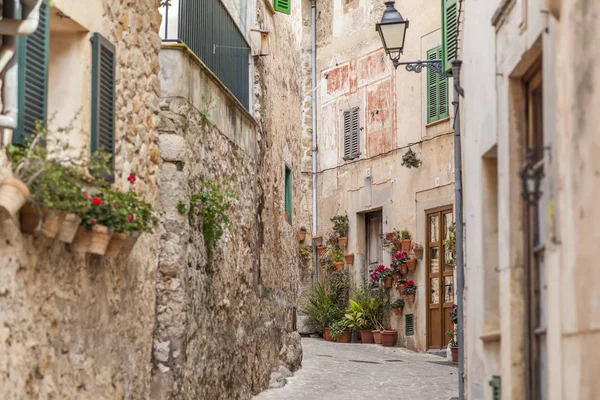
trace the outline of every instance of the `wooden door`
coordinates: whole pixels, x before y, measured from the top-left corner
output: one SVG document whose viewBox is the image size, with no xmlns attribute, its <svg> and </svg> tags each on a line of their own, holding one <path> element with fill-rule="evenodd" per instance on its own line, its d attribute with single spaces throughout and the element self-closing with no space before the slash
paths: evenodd
<svg viewBox="0 0 600 400">
<path fill-rule="evenodd" d="M 453 214 L 452 205 L 427 212 L 426 247 L 427 286 L 427 302 L 428 306 L 427 317 L 427 349 L 444 349 L 450 339 L 446 336 L 446 332 L 453 330 L 453 325 L 449 315 L 454 303 L 454 261 L 450 253 L 446 248 L 446 241 L 450 236 L 450 229 L 453 222 Z"/>
<path fill-rule="evenodd" d="M 366 235 L 368 274 L 375 270 L 383 261 L 382 224 L 382 214 L 380 210 L 379 212 L 370 213 L 366 215 Z"/>
</svg>

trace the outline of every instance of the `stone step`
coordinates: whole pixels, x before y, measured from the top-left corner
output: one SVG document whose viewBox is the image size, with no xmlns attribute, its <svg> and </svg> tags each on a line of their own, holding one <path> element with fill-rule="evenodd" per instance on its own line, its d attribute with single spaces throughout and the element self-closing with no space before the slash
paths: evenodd
<svg viewBox="0 0 600 400">
<path fill-rule="evenodd" d="M 445 349 L 429 349 L 427 352 L 427 353 L 445 358 L 447 357 L 447 350 Z"/>
</svg>

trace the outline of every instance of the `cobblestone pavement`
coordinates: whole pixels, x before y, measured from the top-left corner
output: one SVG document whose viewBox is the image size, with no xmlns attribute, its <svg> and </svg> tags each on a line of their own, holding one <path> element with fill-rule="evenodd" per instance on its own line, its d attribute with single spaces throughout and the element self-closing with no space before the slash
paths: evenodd
<svg viewBox="0 0 600 400">
<path fill-rule="evenodd" d="M 458 394 L 457 368 L 442 357 L 426 354 L 415 353 L 402 348 L 385 348 L 379 345 L 347 344 L 340 344 L 312 338 L 303 338 L 304 359 L 302 368 L 292 377 L 288 379 L 287 385 L 280 389 L 271 389 L 257 395 L 254 400 L 343 400 L 365 399 L 392 400 L 404 398 L 423 400 L 447 400 Z"/>
</svg>

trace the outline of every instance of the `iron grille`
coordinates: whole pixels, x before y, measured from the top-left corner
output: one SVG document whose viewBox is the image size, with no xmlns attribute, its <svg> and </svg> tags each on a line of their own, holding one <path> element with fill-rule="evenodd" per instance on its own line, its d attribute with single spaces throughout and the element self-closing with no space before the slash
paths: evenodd
<svg viewBox="0 0 600 400">
<path fill-rule="evenodd" d="M 245 108 L 249 110 L 250 98 L 250 47 L 244 36 L 227 10 L 220 0 L 171 0 L 167 6 L 160 8 L 163 15 L 163 23 L 161 27 L 161 37 L 166 41 L 177 41 L 186 44 L 190 49 L 219 79 L 236 97 Z"/>
</svg>

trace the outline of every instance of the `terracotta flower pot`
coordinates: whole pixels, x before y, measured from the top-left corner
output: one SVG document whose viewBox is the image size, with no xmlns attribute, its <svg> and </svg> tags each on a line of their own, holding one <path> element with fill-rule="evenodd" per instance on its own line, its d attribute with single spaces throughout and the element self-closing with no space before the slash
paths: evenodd
<svg viewBox="0 0 600 400">
<path fill-rule="evenodd" d="M 415 271 L 416 269 L 417 260 L 414 258 L 406 261 L 406 265 L 407 265 L 409 271 Z"/>
<path fill-rule="evenodd" d="M 415 293 L 411 293 L 409 294 L 405 294 L 406 298 L 406 299 L 409 303 L 413 303 L 415 299 Z"/>
<path fill-rule="evenodd" d="M 127 236 L 120 253 L 124 256 L 128 256 L 130 254 L 138 240 L 141 235 L 141 232 L 134 232 L 131 236 Z"/>
<path fill-rule="evenodd" d="M 108 227 L 101 225 L 95 225 L 92 230 L 92 236 L 90 245 L 88 249 L 88 253 L 99 255 L 105 255 L 107 249 L 111 239 L 112 233 L 108 231 Z"/>
<path fill-rule="evenodd" d="M 322 245 L 322 238 L 323 240 L 322 236 L 314 236 L 313 239 L 313 243 L 318 246 Z"/>
<path fill-rule="evenodd" d="M 36 207 L 26 203 L 22 208 L 20 213 L 21 225 L 21 231 L 26 234 L 34 234 L 38 231 L 50 238 L 55 238 L 62 224 L 65 213 L 61 211 L 51 210 Z"/>
<path fill-rule="evenodd" d="M 381 331 L 377 330 L 373 330 L 372 333 L 373 333 L 374 341 L 375 344 L 381 344 Z"/>
<path fill-rule="evenodd" d="M 381 332 L 381 337 L 382 345 L 386 347 L 391 347 L 395 346 L 397 339 L 398 334 L 396 330 L 385 330 Z"/>
<path fill-rule="evenodd" d="M 403 313 L 403 307 L 393 307 L 392 310 L 393 308 L 394 315 L 399 316 L 401 316 Z"/>
<path fill-rule="evenodd" d="M 56 237 L 59 240 L 66 243 L 71 243 L 73 240 L 76 234 L 81 222 L 81 218 L 74 214 L 66 214 L 63 219 L 61 226 Z"/>
<path fill-rule="evenodd" d="M 346 254 L 345 257 L 346 263 L 349 265 L 353 265 L 354 263 L 354 254 Z"/>
<path fill-rule="evenodd" d="M 306 231 L 299 231 L 298 233 L 298 237 L 300 242 L 304 242 L 306 235 Z"/>
<path fill-rule="evenodd" d="M 458 361 L 458 347 L 452 347 L 451 345 L 450 350 L 451 350 L 452 362 L 457 363 Z"/>
<path fill-rule="evenodd" d="M 351 340 L 350 331 L 346 330 L 341 336 L 337 338 L 336 342 L 341 343 L 351 343 Z"/>
<path fill-rule="evenodd" d="M 330 332 L 329 328 L 324 328 L 323 336 L 326 341 L 333 341 L 332 337 L 330 336 Z"/>
<path fill-rule="evenodd" d="M 360 332 L 361 338 L 361 342 L 365 344 L 372 343 L 374 343 L 374 339 L 373 332 L 370 330 L 361 330 Z"/>
<path fill-rule="evenodd" d="M 324 253 L 326 249 L 326 246 L 320 245 L 318 246 L 317 247 L 317 248 L 319 256 L 322 256 Z"/>
<path fill-rule="evenodd" d="M 385 279 L 384 284 L 386 289 L 388 289 L 392 287 L 393 281 L 393 277 L 391 276 L 389 276 Z"/>
<path fill-rule="evenodd" d="M 344 266 L 344 262 L 335 262 L 335 266 L 336 270 L 343 270 Z"/>
<path fill-rule="evenodd" d="M 329 240 L 329 244 L 333 246 L 335 246 L 338 241 L 338 238 L 334 237 L 331 237 Z"/>
<path fill-rule="evenodd" d="M 392 232 L 384 234 L 386 235 L 386 240 L 390 242 L 392 241 L 394 237 L 394 233 Z"/>
<path fill-rule="evenodd" d="M 125 243 L 127 239 L 127 235 L 123 233 L 113 233 L 107 248 L 105 255 L 109 257 L 114 257 L 118 256 Z"/>
<path fill-rule="evenodd" d="M 413 253 L 414 253 L 416 259 L 421 260 L 423 257 L 423 252 L 424 252 L 423 248 L 419 248 L 421 249 L 413 249 Z"/>
<path fill-rule="evenodd" d="M 338 239 L 338 243 L 340 247 L 345 248 L 347 247 L 348 239 L 347 237 L 341 237 Z"/>
<path fill-rule="evenodd" d="M 409 239 L 407 240 L 402 240 L 401 246 L 402 250 L 407 252 L 410 251 L 411 247 L 411 245 L 412 241 Z"/>
<path fill-rule="evenodd" d="M 30 196 L 30 192 L 26 184 L 17 178 L 7 177 L 0 184 L 0 221 L 4 220 L 17 213 L 26 203 Z"/>
<path fill-rule="evenodd" d="M 408 268 L 406 264 L 401 264 L 400 268 L 400 272 L 402 275 L 406 275 L 408 270 Z"/>
<path fill-rule="evenodd" d="M 404 291 L 405 284 L 399 283 L 397 286 L 397 290 L 399 295 L 402 296 L 404 295 L 403 289 Z"/>
<path fill-rule="evenodd" d="M 92 239 L 92 232 L 87 230 L 86 230 L 84 226 L 80 225 L 75 236 L 70 245 L 71 250 L 82 253 L 87 252 L 90 246 Z"/>
</svg>

